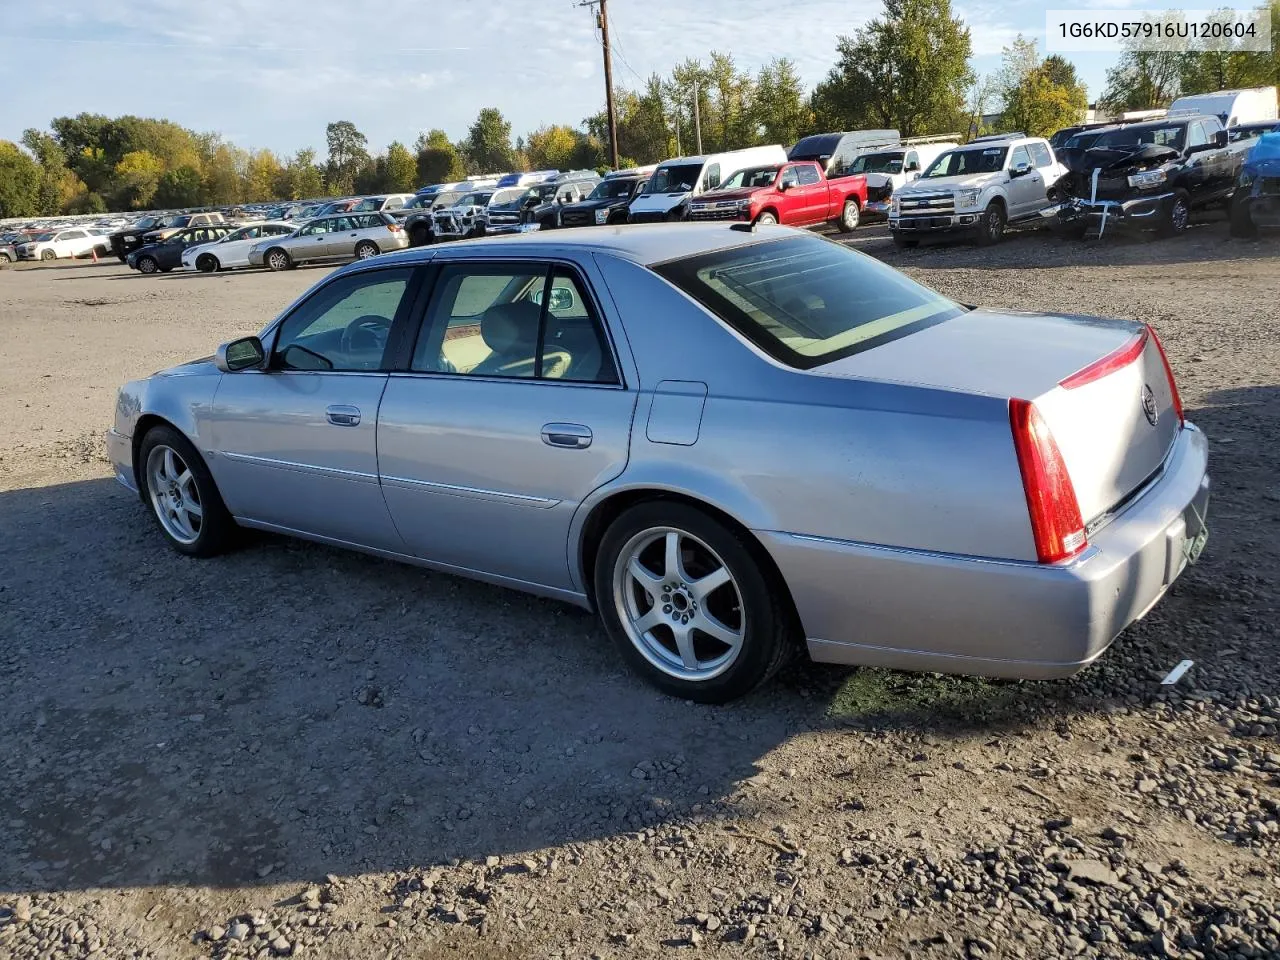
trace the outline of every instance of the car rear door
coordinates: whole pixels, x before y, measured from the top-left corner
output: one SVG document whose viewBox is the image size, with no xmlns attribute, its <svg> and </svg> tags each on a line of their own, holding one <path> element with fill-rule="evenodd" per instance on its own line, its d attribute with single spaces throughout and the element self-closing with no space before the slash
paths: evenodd
<svg viewBox="0 0 1280 960">
<path fill-rule="evenodd" d="M 344 273 L 319 287 L 282 319 L 265 343 L 270 354 L 265 369 L 223 374 L 213 401 L 210 466 L 229 510 L 237 517 L 259 525 L 402 554 L 406 548 L 389 516 L 377 477 L 377 420 L 397 331 L 408 328 L 423 269 L 403 266 Z"/>
<path fill-rule="evenodd" d="M 439 265 L 426 317 L 405 370 L 391 375 L 379 414 L 378 459 L 383 492 L 392 517 L 413 553 L 431 562 L 500 579 L 565 591 L 575 590 L 568 552 L 568 530 L 577 507 L 595 488 L 622 472 L 627 460 L 635 394 L 625 385 L 615 348 L 586 275 L 594 268 L 539 260 L 481 262 L 459 258 Z"/>
</svg>

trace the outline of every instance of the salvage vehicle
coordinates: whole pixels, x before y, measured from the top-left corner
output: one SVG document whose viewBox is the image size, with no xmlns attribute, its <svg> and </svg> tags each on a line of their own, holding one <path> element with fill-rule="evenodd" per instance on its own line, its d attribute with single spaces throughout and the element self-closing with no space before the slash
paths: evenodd
<svg viewBox="0 0 1280 960">
<path fill-rule="evenodd" d="M 1058 232 L 1082 237 L 1090 226 L 1097 226 L 1100 237 L 1108 227 L 1154 230 L 1168 236 L 1186 230 L 1192 210 L 1228 199 L 1234 187 L 1243 161 L 1243 151 L 1229 149 L 1228 135 L 1215 115 L 1171 114 L 1162 119 L 1111 128 L 1100 135 L 1089 149 L 1071 157 L 1069 170 L 1050 186 L 1052 204 L 1040 212 Z"/>
<path fill-rule="evenodd" d="M 287 236 L 266 238 L 249 248 L 248 261 L 253 266 L 265 266 L 274 271 L 289 270 L 301 263 L 339 259 L 369 259 L 383 252 L 403 249 L 409 245 L 403 226 L 390 214 L 384 212 L 340 214 L 318 217 L 306 223 Z"/>
<path fill-rule="evenodd" d="M 702 193 L 717 189 L 725 178 L 743 169 L 787 162 L 786 152 L 779 144 L 727 152 L 722 154 L 678 158 L 665 161 L 657 166 L 643 189 L 630 203 L 628 223 L 648 223 L 688 219 L 690 200 Z"/>
<path fill-rule="evenodd" d="M 559 210 L 565 204 L 575 202 L 589 195 L 600 180 L 599 175 L 590 170 L 579 170 L 560 174 L 530 186 L 521 195 L 500 202 L 496 200 L 489 205 L 485 220 L 485 235 L 506 233 L 525 232 L 531 229 L 549 229 L 559 226 Z"/>
<path fill-rule="evenodd" d="M 73 258 L 92 255 L 96 252 L 106 253 L 108 239 L 92 233 L 86 228 L 72 228 L 38 233 L 16 247 L 17 258 L 25 260 L 53 260 L 61 258 Z"/>
<path fill-rule="evenodd" d="M 892 193 L 919 178 L 922 171 L 944 152 L 959 146 L 957 133 L 932 137 L 911 138 L 903 141 L 900 146 L 860 155 L 849 168 L 849 175 L 863 174 L 866 179 L 868 197 L 863 210 L 873 220 L 887 220 Z"/>
<path fill-rule="evenodd" d="M 464 239 L 484 236 L 488 206 L 496 199 L 500 204 L 521 197 L 525 191 L 520 186 L 499 190 L 492 189 L 465 193 L 450 206 L 436 207 L 433 211 L 433 234 L 436 241 Z"/>
<path fill-rule="evenodd" d="M 1067 171 L 1055 158 L 1047 140 L 1018 133 L 1007 133 L 976 138 L 962 147 L 945 152 L 934 161 L 917 180 L 894 193 L 890 201 L 889 224 L 893 240 L 899 246 L 916 246 L 923 235 L 971 235 L 980 246 L 1000 242 L 1007 224 L 1036 221 L 1049 202 L 1047 189 Z"/>
<path fill-rule="evenodd" d="M 333 271 L 258 333 L 220 345 L 212 356 L 122 386 L 106 444 L 116 478 L 139 495 L 167 543 L 186 556 L 209 557 L 233 545 L 238 526 L 288 534 L 528 591 L 598 611 L 624 659 L 664 692 L 706 702 L 725 702 L 760 685 L 799 649 L 818 661 L 1002 677 L 1067 677 L 1097 660 L 1125 627 L 1146 613 L 1204 548 L 1209 489 L 1206 435 L 1184 419 L 1173 375 L 1154 330 L 1138 322 L 969 308 L 846 246 L 787 227 L 693 222 L 642 229 L 551 231 L 404 252 Z"/>
<path fill-rule="evenodd" d="M 409 237 L 410 245 L 415 247 L 429 244 L 435 241 L 435 210 L 450 208 L 470 193 L 475 193 L 474 188 L 464 187 L 431 193 L 421 194 L 395 214 L 402 222 Z"/>
<path fill-rule="evenodd" d="M 224 237 L 234 229 L 228 225 L 213 225 L 209 226 L 190 227 L 168 235 L 164 239 L 149 243 L 129 253 L 126 258 L 127 266 L 144 274 L 167 273 L 182 265 L 182 255 L 187 248 L 209 244 Z"/>
<path fill-rule="evenodd" d="M 217 240 L 207 243 L 190 246 L 181 252 L 181 264 L 184 269 L 192 269 L 207 273 L 249 266 L 249 250 L 265 238 L 288 236 L 298 229 L 298 224 L 281 221 L 268 221 L 249 225 L 231 231 Z"/>
<path fill-rule="evenodd" d="M 629 202 L 641 191 L 656 166 L 649 166 L 625 169 L 608 173 L 587 198 L 576 203 L 565 205 L 561 210 L 561 225 L 565 227 L 598 226 L 627 223 Z"/>
<path fill-rule="evenodd" d="M 894 129 L 885 129 L 815 134 L 801 139 L 787 152 L 787 159 L 793 161 L 815 161 L 820 163 L 828 179 L 837 179 L 854 173 L 853 166 L 857 159 L 865 154 L 895 147 L 901 143 L 899 131 Z"/>
<path fill-rule="evenodd" d="M 1257 237 L 1260 228 L 1280 229 L 1280 129 L 1260 135 L 1246 157 L 1238 176 L 1229 211 L 1232 236 L 1244 238 Z"/>
<path fill-rule="evenodd" d="M 807 161 L 749 167 L 732 175 L 719 189 L 702 194 L 689 205 L 690 220 L 737 220 L 751 223 L 811 226 L 828 223 L 845 232 L 851 232 L 857 228 L 867 196 L 867 178 L 859 175 L 828 182 L 818 162 Z"/>
</svg>

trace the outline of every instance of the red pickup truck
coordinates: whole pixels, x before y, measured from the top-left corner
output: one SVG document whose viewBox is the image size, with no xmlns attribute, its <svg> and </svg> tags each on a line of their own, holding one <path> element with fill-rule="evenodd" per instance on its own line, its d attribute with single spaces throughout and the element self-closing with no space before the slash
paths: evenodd
<svg viewBox="0 0 1280 960">
<path fill-rule="evenodd" d="M 694 220 L 734 220 L 758 223 L 779 223 L 796 226 L 813 226 L 828 222 L 847 233 L 857 228 L 861 212 L 867 201 L 866 177 L 858 174 L 829 181 L 818 163 L 810 161 L 752 167 L 736 172 L 713 191 L 701 194 L 690 205 L 689 219 Z"/>
</svg>

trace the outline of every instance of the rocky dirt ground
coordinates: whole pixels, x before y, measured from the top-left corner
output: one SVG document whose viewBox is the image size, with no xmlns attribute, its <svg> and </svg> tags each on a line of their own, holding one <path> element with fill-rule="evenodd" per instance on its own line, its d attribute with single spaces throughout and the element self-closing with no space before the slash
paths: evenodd
<svg viewBox="0 0 1280 960">
<path fill-rule="evenodd" d="M 1015 236 L 993 251 L 956 246 L 898 252 L 875 227 L 850 240 L 966 303 L 1125 316 L 1153 322 L 1170 352 L 1189 414 L 1212 438 L 1212 536 L 1201 563 L 1094 668 L 1067 682 L 1024 685 L 794 665 L 770 689 L 725 708 L 701 707 L 659 696 L 624 671 L 593 618 L 554 603 L 315 546 L 265 537 L 218 561 L 187 561 L 166 548 L 137 501 L 109 480 L 101 444 L 118 382 L 209 351 L 216 342 L 255 329 L 323 273 L 140 277 L 112 264 L 0 269 L 0 530 L 0 958 L 622 958 L 660 954 L 730 957 L 1280 957 L 1280 667 L 1276 620 L 1280 543 L 1280 331 L 1280 241 L 1230 242 L 1219 220 L 1172 240 L 1068 244 L 1039 234 Z M 1182 658 L 1196 663 L 1175 687 L 1159 681 Z"/>
</svg>

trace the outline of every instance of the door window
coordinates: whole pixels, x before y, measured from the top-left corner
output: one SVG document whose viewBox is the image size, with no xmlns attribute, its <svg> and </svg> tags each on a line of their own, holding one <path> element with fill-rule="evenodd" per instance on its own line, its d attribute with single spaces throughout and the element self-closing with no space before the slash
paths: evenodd
<svg viewBox="0 0 1280 960">
<path fill-rule="evenodd" d="M 799 185 L 811 185 L 819 182 L 817 167 L 807 164 L 796 166 L 799 179 Z"/>
<path fill-rule="evenodd" d="M 1193 147 L 1207 144 L 1209 141 L 1201 123 L 1197 121 L 1189 124 L 1188 131 L 1188 147 Z"/>
<path fill-rule="evenodd" d="M 793 166 L 784 167 L 779 183 L 779 187 L 793 187 L 797 186 L 799 182 L 797 168 Z"/>
<path fill-rule="evenodd" d="M 705 189 L 710 190 L 714 190 L 721 184 L 721 169 L 719 164 L 712 164 L 707 167 L 705 178 Z"/>
<path fill-rule="evenodd" d="M 404 268 L 366 272 L 345 276 L 323 287 L 298 307 L 282 323 L 272 356 L 272 369 L 320 371 L 374 371 L 382 369 L 385 349 L 392 324 L 404 302 L 412 270 Z"/>
<path fill-rule="evenodd" d="M 1009 165 L 1010 169 L 1014 169 L 1020 166 L 1031 166 L 1031 162 L 1029 154 L 1025 146 L 1018 146 L 1013 151 L 1011 156 Z"/>
<path fill-rule="evenodd" d="M 419 372 L 466 374 L 510 378 L 536 378 L 598 383 L 617 383 L 616 369 L 591 302 L 576 274 L 564 268 L 529 264 L 502 265 L 445 265 L 436 284 L 437 293 L 428 314 L 428 324 L 420 336 L 411 368 Z"/>
<path fill-rule="evenodd" d="M 1030 152 L 1033 160 L 1033 165 L 1038 168 L 1044 168 L 1053 165 L 1053 157 L 1047 145 L 1039 142 L 1034 142 L 1029 145 Z"/>
<path fill-rule="evenodd" d="M 332 220 L 326 218 L 315 222 L 307 226 L 300 231 L 300 235 L 308 236 L 326 234 L 330 232 L 333 228 L 333 224 Z"/>
<path fill-rule="evenodd" d="M 920 163 L 918 153 L 914 151 L 909 151 L 905 157 L 904 172 L 914 172 L 920 170 Z"/>
</svg>

